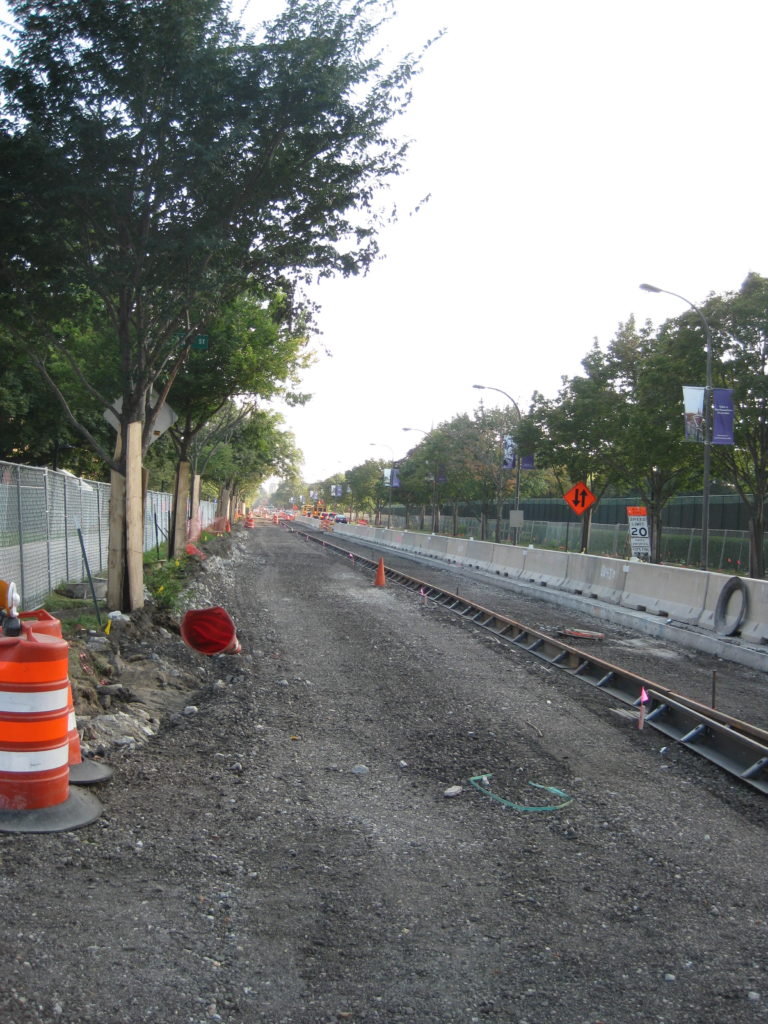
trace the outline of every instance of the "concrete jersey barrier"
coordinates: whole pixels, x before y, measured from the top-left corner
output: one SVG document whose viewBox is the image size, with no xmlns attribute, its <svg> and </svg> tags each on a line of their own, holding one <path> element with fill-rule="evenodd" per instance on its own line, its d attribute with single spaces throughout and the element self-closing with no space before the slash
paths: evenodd
<svg viewBox="0 0 768 1024">
<path fill-rule="evenodd" d="M 505 544 L 352 524 L 345 524 L 344 534 L 390 548 L 474 568 L 524 582 L 688 624 L 719 635 L 737 635 L 748 642 L 758 645 L 768 644 L 768 581 L 736 578 L 699 570 L 629 561 L 606 557 Z M 307 525 L 318 527 L 315 520 L 298 517 Z M 739 579 L 738 585 L 729 581 Z"/>
</svg>

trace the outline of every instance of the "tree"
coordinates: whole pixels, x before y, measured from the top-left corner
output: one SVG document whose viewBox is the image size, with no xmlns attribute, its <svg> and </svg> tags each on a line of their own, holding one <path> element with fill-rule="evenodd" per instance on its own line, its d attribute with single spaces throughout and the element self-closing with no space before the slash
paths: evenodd
<svg viewBox="0 0 768 1024">
<path fill-rule="evenodd" d="M 252 290 L 223 308 L 211 322 L 205 335 L 200 336 L 205 347 L 192 351 L 169 392 L 169 401 L 178 419 L 169 430 L 178 452 L 173 522 L 175 527 L 169 546 L 170 556 L 183 541 L 189 485 L 190 457 L 196 438 L 202 433 L 205 441 L 210 441 L 250 415 L 259 401 L 287 391 L 286 384 L 298 384 L 298 374 L 312 359 L 304 350 L 307 343 L 304 317 L 292 318 L 289 298 L 285 291 L 277 291 L 268 303 Z M 224 421 L 211 422 L 229 403 L 229 414 Z M 305 396 L 288 391 L 288 397 L 297 405 L 305 400 Z M 192 482 L 197 472 L 192 466 Z"/>
<path fill-rule="evenodd" d="M 132 423 L 141 423 L 141 452 L 151 444 L 155 420 L 191 349 L 195 335 L 253 280 L 269 292 L 279 281 L 309 272 L 353 274 L 365 270 L 376 256 L 375 189 L 403 167 L 407 147 L 393 137 L 388 124 L 406 105 L 419 58 L 409 56 L 388 72 L 370 50 L 384 5 L 378 0 L 287 0 L 284 12 L 255 37 L 230 20 L 223 0 L 57 0 L 11 0 L 9 7 L 18 23 L 14 51 L 0 74 L 3 92 L 0 155 L 6 172 L 0 190 L 0 321 L 25 344 L 73 423 L 108 466 L 125 476 Z M 121 377 L 120 446 L 114 457 L 82 422 L 46 362 L 52 349 L 60 353 L 98 407 L 109 408 L 116 396 L 99 390 L 69 333 L 59 330 L 63 314 L 74 315 L 85 302 L 94 333 L 107 340 Z"/>
<path fill-rule="evenodd" d="M 713 327 L 713 345 L 716 349 L 713 374 L 715 386 L 732 388 L 735 412 L 734 446 L 713 445 L 713 469 L 720 472 L 735 488 L 749 515 L 750 550 L 750 577 L 763 578 L 766 572 L 764 544 L 765 520 L 765 504 L 768 496 L 768 330 L 768 279 L 751 272 L 737 292 L 711 298 L 704 309 Z"/>
<path fill-rule="evenodd" d="M 607 422 L 615 423 L 616 398 L 611 392 L 599 359 L 599 349 L 596 342 L 592 353 L 581 362 L 586 371 L 585 377 L 563 378 L 563 386 L 555 399 L 549 401 L 536 392 L 532 399 L 531 416 L 539 435 L 537 454 L 540 464 L 553 470 L 558 480 L 561 494 L 565 494 L 575 482 L 584 481 L 599 498 L 610 482 L 611 468 L 608 456 L 613 431 L 606 427 Z M 592 509 L 588 509 L 582 517 L 581 550 L 588 551 Z"/>
<path fill-rule="evenodd" d="M 701 476 L 700 452 L 684 439 L 683 423 L 682 386 L 703 372 L 698 324 L 687 317 L 681 322 L 669 322 L 656 335 L 648 322 L 638 329 L 633 318 L 621 325 L 604 353 L 596 346 L 583 363 L 589 374 L 607 392 L 589 414 L 608 443 L 602 450 L 602 460 L 612 484 L 640 497 L 649 510 L 652 544 L 651 561 L 660 561 L 662 534 L 662 511 L 669 500 L 686 487 L 695 486 Z"/>
</svg>

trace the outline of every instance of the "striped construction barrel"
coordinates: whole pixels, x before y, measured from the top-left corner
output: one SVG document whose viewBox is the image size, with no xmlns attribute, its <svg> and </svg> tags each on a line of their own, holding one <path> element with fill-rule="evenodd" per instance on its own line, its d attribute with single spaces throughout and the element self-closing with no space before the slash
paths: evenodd
<svg viewBox="0 0 768 1024">
<path fill-rule="evenodd" d="M 62 639 L 62 634 L 61 621 L 53 616 L 44 609 L 40 608 L 29 611 L 18 612 L 18 617 L 21 623 L 23 632 L 28 635 L 32 630 L 36 633 L 42 633 L 57 637 Z"/>
<path fill-rule="evenodd" d="M 68 644 L 60 637 L 25 629 L 20 637 L 0 637 L 0 810 L 32 810 L 56 805 L 68 800 L 70 747 L 69 730 L 71 691 L 68 676 Z"/>
<path fill-rule="evenodd" d="M 28 612 L 20 612 L 18 616 L 21 622 L 24 635 L 28 637 L 33 632 L 37 634 L 43 633 L 55 637 L 62 638 L 61 621 L 43 609 L 36 609 Z M 69 767 L 82 763 L 82 755 L 77 728 L 72 689 L 70 684 L 67 697 L 68 725 Z"/>
</svg>

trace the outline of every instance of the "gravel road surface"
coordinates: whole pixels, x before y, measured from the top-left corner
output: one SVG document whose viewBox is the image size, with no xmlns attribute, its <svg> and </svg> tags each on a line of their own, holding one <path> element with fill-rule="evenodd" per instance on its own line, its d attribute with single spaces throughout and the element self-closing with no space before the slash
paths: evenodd
<svg viewBox="0 0 768 1024">
<path fill-rule="evenodd" d="M 243 654 L 206 659 L 142 615 L 112 635 L 114 679 L 129 679 L 128 666 L 157 663 L 160 682 L 133 676 L 125 710 L 136 696 L 165 722 L 151 741 L 108 749 L 115 777 L 96 789 L 105 810 L 95 823 L 75 831 L 38 835 L 0 834 L 0 1020 L 5 1024 L 210 1024 L 334 1024 L 691 1024 L 768 1022 L 768 805 L 764 797 L 707 762 L 615 712 L 615 701 L 521 652 L 507 649 L 458 617 L 394 585 L 374 587 L 372 573 L 272 523 L 233 534 L 227 553 L 204 562 L 186 598 L 188 606 L 223 605 L 235 620 Z M 609 641 L 639 660 L 653 679 L 662 665 L 678 680 L 690 671 L 706 683 L 712 664 L 611 629 Z M 558 614 L 527 601 L 530 625 L 553 623 Z M 745 673 L 738 685 L 761 687 L 756 674 Z"/>
</svg>

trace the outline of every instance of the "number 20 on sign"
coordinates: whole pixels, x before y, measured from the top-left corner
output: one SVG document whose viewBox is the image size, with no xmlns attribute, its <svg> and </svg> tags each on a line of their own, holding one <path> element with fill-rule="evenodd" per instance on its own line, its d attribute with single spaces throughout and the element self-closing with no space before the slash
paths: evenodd
<svg viewBox="0 0 768 1024">
<path fill-rule="evenodd" d="M 581 515 L 597 501 L 596 497 L 583 482 L 579 482 L 570 489 L 563 497 L 567 503 L 577 515 Z"/>
</svg>

